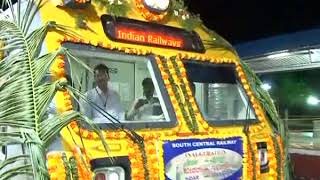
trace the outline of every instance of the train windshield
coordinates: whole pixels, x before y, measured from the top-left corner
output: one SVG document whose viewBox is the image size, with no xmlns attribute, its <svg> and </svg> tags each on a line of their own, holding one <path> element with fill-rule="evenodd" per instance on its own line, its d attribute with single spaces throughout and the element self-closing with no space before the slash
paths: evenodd
<svg viewBox="0 0 320 180">
<path fill-rule="evenodd" d="M 176 122 L 173 109 L 161 78 L 160 72 L 155 62 L 155 59 L 151 57 L 129 55 L 122 53 L 109 51 L 93 47 L 71 44 L 72 54 L 80 58 L 92 71 L 89 70 L 75 63 L 69 65 L 68 67 L 73 73 L 73 81 L 75 88 L 84 93 L 86 98 L 77 100 L 80 110 L 102 128 L 108 128 L 111 122 L 126 124 L 131 128 L 154 128 L 173 126 Z"/>
<path fill-rule="evenodd" d="M 205 120 L 214 124 L 224 124 L 245 123 L 252 122 L 256 121 L 256 117 L 247 95 L 244 90 L 243 86 L 238 80 L 236 73 L 235 66 L 228 64 L 213 64 L 209 63 L 188 61 L 184 63 L 187 73 L 191 88 L 198 104 L 198 106 Z"/>
</svg>

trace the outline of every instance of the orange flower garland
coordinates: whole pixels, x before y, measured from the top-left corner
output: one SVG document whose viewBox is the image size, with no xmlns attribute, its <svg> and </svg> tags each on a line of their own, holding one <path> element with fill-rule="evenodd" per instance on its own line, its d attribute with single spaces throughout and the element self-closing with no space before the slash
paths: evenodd
<svg viewBox="0 0 320 180">
<path fill-rule="evenodd" d="M 143 167 L 143 163 L 142 154 L 140 150 L 138 145 L 135 143 L 131 141 L 129 141 L 129 146 L 130 146 L 128 155 L 131 165 L 131 171 L 132 177 L 131 175 L 132 180 L 139 180 L 144 179 L 144 169 L 140 167 Z"/>
<path fill-rule="evenodd" d="M 91 172 L 90 167 L 90 161 L 86 153 L 82 148 L 82 150 L 77 147 L 74 147 L 73 152 L 73 156 L 74 156 L 77 163 L 78 171 L 79 180 L 91 180 L 93 177 L 93 172 Z"/>
<path fill-rule="evenodd" d="M 136 6 L 138 10 L 141 14 L 147 21 L 151 21 L 158 22 L 162 20 L 163 20 L 163 19 L 167 14 L 167 12 L 165 12 L 158 14 L 151 12 L 145 7 L 142 1 L 143 0 L 136 0 Z"/>
<path fill-rule="evenodd" d="M 48 170 L 50 176 L 50 180 L 64 180 L 66 179 L 66 175 L 67 173 L 65 168 L 64 165 L 62 158 L 62 152 L 51 152 L 47 154 Z"/>
</svg>

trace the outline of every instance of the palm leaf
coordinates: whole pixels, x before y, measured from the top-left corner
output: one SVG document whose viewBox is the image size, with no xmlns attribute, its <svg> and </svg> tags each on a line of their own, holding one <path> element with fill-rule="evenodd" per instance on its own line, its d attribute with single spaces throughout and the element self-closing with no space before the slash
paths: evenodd
<svg viewBox="0 0 320 180">
<path fill-rule="evenodd" d="M 20 155 L 18 156 L 17 156 L 9 158 L 5 161 L 1 163 L 0 164 L 0 170 L 4 168 L 8 165 L 13 164 L 11 163 L 15 163 L 19 161 L 24 161 L 29 160 L 29 156 L 27 155 Z"/>
<path fill-rule="evenodd" d="M 12 171 L 8 171 L 2 174 L 1 175 L 1 180 L 5 179 L 9 179 L 19 175 L 23 175 L 22 174 L 31 176 L 33 175 L 29 172 L 32 170 L 32 166 L 29 164 L 25 165 L 23 165 L 16 167 L 12 168 Z"/>
<path fill-rule="evenodd" d="M 46 112 L 50 103 L 55 95 L 56 91 L 67 85 L 62 81 L 57 81 L 50 83 L 43 83 L 42 81 L 47 73 L 50 66 L 57 56 L 62 53 L 66 53 L 73 58 L 69 59 L 77 59 L 72 55 L 67 53 L 68 51 L 64 49 L 49 53 L 39 57 L 41 46 L 46 34 L 50 28 L 55 29 L 61 33 L 68 28 L 52 22 L 48 23 L 29 33 L 30 26 L 37 11 L 42 4 L 42 1 L 28 0 L 25 8 L 21 6 L 22 2 L 18 1 L 17 10 L 17 14 L 15 14 L 11 2 L 7 0 L 12 16 L 6 16 L 0 13 L 0 41 L 5 42 L 5 46 L 1 48 L 7 55 L 4 59 L 0 61 L 0 75 L 1 79 L 0 90 L 0 126 L 8 127 L 13 130 L 0 133 L 0 145 L 22 144 L 28 152 L 24 155 L 19 154 L 7 159 L 1 163 L 0 178 L 5 179 L 10 178 L 22 174 L 31 175 L 36 179 L 48 179 L 48 173 L 46 167 L 45 150 L 51 139 L 55 137 L 63 127 L 73 120 L 86 123 L 97 133 L 102 140 L 103 145 L 107 150 L 107 145 L 98 127 L 90 120 L 78 112 L 72 111 L 63 113 L 47 119 Z M 8 165 L 22 160 L 26 160 L 22 164 L 14 167 Z M 68 34 L 76 34 L 71 32 L 65 32 Z"/>
<path fill-rule="evenodd" d="M 285 162 L 284 163 L 284 171 L 285 179 L 290 179 L 291 177 L 291 169 L 289 153 L 288 148 L 288 129 L 285 124 L 285 121 L 281 119 L 278 115 L 277 111 L 273 102 L 268 92 L 266 91 L 261 87 L 262 83 L 261 81 L 253 71 L 245 62 L 241 61 L 240 62 L 241 64 L 244 69 L 245 73 L 246 74 L 251 87 L 254 94 L 259 100 L 259 101 L 269 116 L 270 123 L 274 133 L 274 137 L 276 137 L 275 133 L 279 133 L 282 139 L 283 139 L 284 149 Z M 277 155 L 281 156 L 281 153 Z"/>
</svg>

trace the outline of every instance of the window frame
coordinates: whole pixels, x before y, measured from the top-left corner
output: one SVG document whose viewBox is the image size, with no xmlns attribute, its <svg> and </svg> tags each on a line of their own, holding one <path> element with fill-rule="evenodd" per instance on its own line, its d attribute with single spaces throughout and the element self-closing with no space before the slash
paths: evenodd
<svg viewBox="0 0 320 180">
<path fill-rule="evenodd" d="M 243 95 L 247 98 L 247 103 L 252 110 L 255 117 L 255 119 L 241 120 L 229 120 L 225 119 L 221 120 L 209 120 L 206 118 L 201 110 L 199 105 L 195 96 L 194 95 L 195 102 L 196 100 L 197 107 L 203 119 L 211 126 L 219 126 L 238 125 L 247 125 L 247 124 L 251 125 L 260 123 L 259 119 L 257 117 L 256 110 L 254 109 L 252 104 L 249 99 L 250 99 L 245 90 L 243 85 L 240 80 L 234 64 L 217 64 L 209 62 L 205 62 L 196 60 L 194 60 L 182 59 L 183 65 L 187 73 L 187 69 L 185 65 L 186 64 L 196 64 L 205 65 L 210 67 L 219 66 L 234 66 L 232 67 L 233 69 L 235 74 L 236 80 L 236 84 L 241 88 L 236 90 L 241 91 L 242 91 Z M 191 81 L 188 79 L 190 78 L 187 78 L 190 85 Z M 187 74 L 188 77 L 188 73 Z"/>
<path fill-rule="evenodd" d="M 155 92 L 158 87 L 160 93 L 158 97 L 162 99 L 165 107 L 160 106 L 165 109 L 162 110 L 167 112 L 168 117 L 165 114 L 165 121 L 153 121 L 149 122 L 147 121 L 143 122 L 139 121 L 139 122 L 132 121 L 117 123 L 116 127 L 111 123 L 97 124 L 101 129 L 106 130 L 115 130 L 124 128 L 127 129 L 132 129 L 137 130 L 149 128 L 151 129 L 168 128 L 172 128 L 176 127 L 178 123 L 176 115 L 171 100 L 170 100 L 168 92 L 165 87 L 164 80 L 163 80 L 154 55 L 143 56 L 139 55 L 130 55 L 123 52 L 111 50 L 104 49 L 100 47 L 95 47 L 90 45 L 70 43 L 71 42 L 65 42 L 62 46 L 70 50 L 70 52 L 82 52 L 80 53 L 71 53 L 74 55 L 78 54 L 81 58 L 90 57 L 95 57 L 85 53 L 89 51 L 93 53 L 103 53 L 113 55 L 121 56 L 126 57 L 123 59 L 141 58 L 141 60 L 145 58 L 150 62 L 152 71 L 149 72 L 152 78 L 152 80 L 156 80 L 155 86 L 157 85 L 159 86 L 155 88 Z M 70 69 L 66 69 L 66 71 L 70 72 Z M 67 67 L 68 65 L 68 60 L 66 60 Z M 89 130 L 91 130 L 87 128 L 83 127 Z"/>
</svg>

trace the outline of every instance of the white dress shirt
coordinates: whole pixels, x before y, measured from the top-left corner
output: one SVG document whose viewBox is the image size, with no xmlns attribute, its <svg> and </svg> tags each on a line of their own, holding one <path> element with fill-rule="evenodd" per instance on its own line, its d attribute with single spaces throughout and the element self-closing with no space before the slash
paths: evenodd
<svg viewBox="0 0 320 180">
<path fill-rule="evenodd" d="M 87 92 L 85 95 L 89 101 L 93 102 L 94 103 L 104 110 L 116 119 L 120 121 L 124 120 L 125 114 L 120 102 L 120 97 L 117 92 L 109 88 L 108 89 L 107 94 L 103 93 L 101 89 L 99 87 L 95 87 Z M 85 114 L 87 116 L 95 121 L 95 123 L 110 123 L 110 121 L 105 116 L 95 109 L 88 104 L 86 103 L 81 103 L 82 105 L 82 110 Z"/>
</svg>

